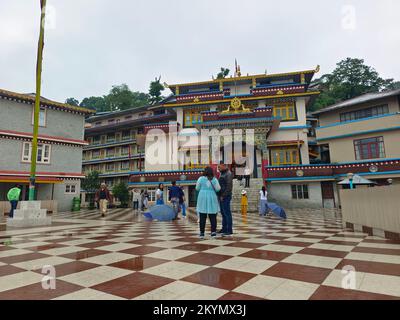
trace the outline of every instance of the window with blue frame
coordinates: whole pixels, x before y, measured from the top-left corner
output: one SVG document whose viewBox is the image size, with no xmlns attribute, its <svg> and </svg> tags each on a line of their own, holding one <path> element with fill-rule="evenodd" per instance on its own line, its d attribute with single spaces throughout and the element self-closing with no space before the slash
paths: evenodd
<svg viewBox="0 0 400 320">
<path fill-rule="evenodd" d="M 387 114 L 389 113 L 389 109 L 387 104 L 383 105 L 381 105 L 363 109 L 349 112 L 341 113 L 340 116 L 340 122 L 345 122 L 355 120 L 372 117 Z"/>
<path fill-rule="evenodd" d="M 201 122 L 202 120 L 201 110 L 197 109 L 191 109 L 193 110 L 188 110 L 184 111 L 184 126 L 187 127 L 193 127 L 197 122 Z"/>
</svg>

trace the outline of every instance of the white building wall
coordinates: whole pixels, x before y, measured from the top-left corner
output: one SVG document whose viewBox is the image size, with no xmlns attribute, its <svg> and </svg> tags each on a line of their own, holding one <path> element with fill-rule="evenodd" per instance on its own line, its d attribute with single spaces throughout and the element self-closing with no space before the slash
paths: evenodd
<svg viewBox="0 0 400 320">
<path fill-rule="evenodd" d="M 224 89 L 230 89 L 230 95 L 235 95 L 250 94 L 251 84 L 248 83 L 248 84 L 233 86 L 235 85 L 224 85 Z"/>
<path fill-rule="evenodd" d="M 280 205 L 284 208 L 322 208 L 322 195 L 320 182 L 307 182 L 299 183 L 301 182 L 291 183 L 287 182 L 285 183 L 269 183 L 267 187 L 268 195 L 268 202 L 275 202 Z M 307 184 L 309 192 L 309 199 L 292 199 L 291 186 L 293 184 Z"/>
</svg>

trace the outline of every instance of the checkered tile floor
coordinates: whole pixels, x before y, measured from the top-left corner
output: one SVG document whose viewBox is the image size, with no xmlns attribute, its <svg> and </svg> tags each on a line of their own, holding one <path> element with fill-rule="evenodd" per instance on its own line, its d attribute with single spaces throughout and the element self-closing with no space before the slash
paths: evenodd
<svg viewBox="0 0 400 320">
<path fill-rule="evenodd" d="M 253 214 L 243 217 L 239 214 L 234 215 L 235 237 L 199 240 L 195 215 L 173 222 L 149 222 L 129 209 L 115 209 L 103 220 L 97 211 L 82 211 L 78 213 L 66 213 L 53 216 L 53 226 L 24 229 L 6 229 L 4 219 L 0 225 L 0 299 L 208 299 L 400 299 L 400 243 L 344 230 L 341 223 L 340 215 L 334 211 L 300 210 L 289 211 L 287 220 L 283 221 L 273 217 L 261 217 Z M 54 266 L 56 274 L 56 290 L 43 290 L 42 285 L 42 268 L 47 265 Z M 352 266 L 355 270 L 355 281 L 347 281 L 342 271 L 343 266 Z M 342 289 L 342 283 L 352 283 L 355 289 Z"/>
</svg>

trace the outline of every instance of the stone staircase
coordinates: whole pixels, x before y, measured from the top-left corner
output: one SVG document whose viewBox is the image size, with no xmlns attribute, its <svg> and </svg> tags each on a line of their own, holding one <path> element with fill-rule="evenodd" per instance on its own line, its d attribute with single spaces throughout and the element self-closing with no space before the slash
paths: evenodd
<svg viewBox="0 0 400 320">
<path fill-rule="evenodd" d="M 241 208 L 241 194 L 242 190 L 246 190 L 248 198 L 248 212 L 259 212 L 259 192 L 263 185 L 263 178 L 251 178 L 250 183 L 250 188 L 244 188 L 245 181 L 243 179 L 243 186 L 240 186 L 240 183 L 237 179 L 233 180 L 233 185 L 232 200 L 231 204 L 232 212 L 240 212 Z"/>
</svg>

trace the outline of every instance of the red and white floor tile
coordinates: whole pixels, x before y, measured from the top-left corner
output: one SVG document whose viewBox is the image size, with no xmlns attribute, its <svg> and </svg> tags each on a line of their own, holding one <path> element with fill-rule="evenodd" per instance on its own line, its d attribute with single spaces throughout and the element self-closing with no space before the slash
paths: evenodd
<svg viewBox="0 0 400 320">
<path fill-rule="evenodd" d="M 76 213 L 64 213 L 53 216 L 53 226 L 18 229 L 6 229 L 4 219 L 0 225 L 0 299 L 197 299 L 353 299 L 400 299 L 400 242 L 370 236 L 366 234 L 343 229 L 339 214 L 333 211 L 303 210 L 288 211 L 288 219 L 283 221 L 273 217 L 260 217 L 253 213 L 244 218 L 239 214 L 234 215 L 234 237 L 199 240 L 195 215 L 173 222 L 150 222 L 128 209 L 115 209 L 103 220 L 97 211 L 83 211 Z M 56 275 L 56 288 L 45 290 L 42 286 L 44 266 L 54 266 Z M 346 280 L 341 268 L 352 266 L 356 272 L 352 290 L 341 287 Z"/>
</svg>

